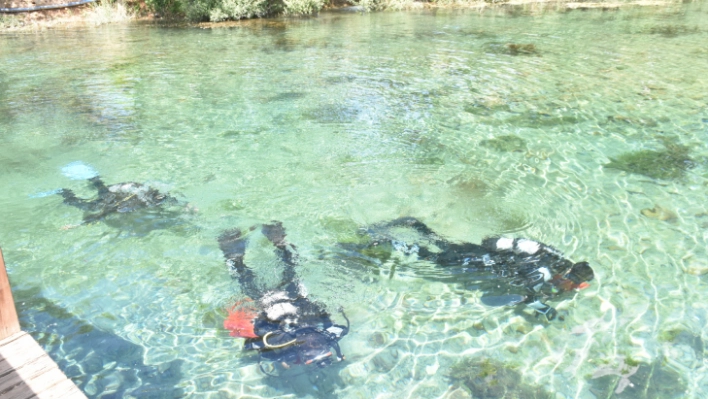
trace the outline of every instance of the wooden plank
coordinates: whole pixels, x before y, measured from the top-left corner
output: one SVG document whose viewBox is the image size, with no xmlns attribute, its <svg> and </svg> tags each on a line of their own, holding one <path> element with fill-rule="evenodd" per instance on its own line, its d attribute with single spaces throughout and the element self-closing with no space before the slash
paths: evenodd
<svg viewBox="0 0 708 399">
<path fill-rule="evenodd" d="M 5 375 L 3 375 L 0 381 L 0 392 L 10 391 L 15 387 L 24 383 L 31 386 L 35 392 L 39 387 L 41 391 L 46 386 L 52 386 L 66 379 L 66 377 L 58 369 L 56 365 L 48 355 L 44 354 L 43 356 L 24 363 L 15 368 Z M 4 394 L 1 398 L 6 399 Z"/>
<path fill-rule="evenodd" d="M 0 250 L 0 340 L 4 339 L 20 331 L 20 326 L 9 282 L 1 249 Z"/>
<path fill-rule="evenodd" d="M 24 332 L 21 332 L 0 342 L 0 376 L 22 365 L 22 363 L 29 362 L 46 355 L 46 354 L 30 335 Z"/>
<path fill-rule="evenodd" d="M 2 364 L 0 367 L 0 375 L 8 368 L 16 368 L 22 364 L 18 364 L 18 359 L 23 362 L 29 361 L 42 356 L 46 354 L 44 351 L 28 333 L 22 331 L 0 342 L 0 355 L 3 359 Z"/>
<path fill-rule="evenodd" d="M 86 399 L 85 395 L 60 371 L 57 365 L 30 335 L 21 331 L 1 249 L 0 250 L 0 399 Z"/>
<path fill-rule="evenodd" d="M 61 372 L 56 364 L 30 335 L 23 331 L 0 341 L 0 399 L 86 399 L 85 395 Z"/>
<path fill-rule="evenodd" d="M 64 378 L 63 381 L 51 387 L 50 389 L 37 393 L 37 399 L 86 399 L 86 396 L 84 394 L 71 380 Z"/>
<path fill-rule="evenodd" d="M 50 393 L 52 389 L 62 382 L 68 380 L 58 368 L 49 368 L 34 376 L 30 379 L 23 379 L 20 376 L 18 382 L 7 390 L 0 394 L 0 398 L 5 399 L 28 399 L 36 397 L 43 398 L 42 394 L 45 392 Z M 17 378 L 14 374 L 12 377 Z"/>
</svg>

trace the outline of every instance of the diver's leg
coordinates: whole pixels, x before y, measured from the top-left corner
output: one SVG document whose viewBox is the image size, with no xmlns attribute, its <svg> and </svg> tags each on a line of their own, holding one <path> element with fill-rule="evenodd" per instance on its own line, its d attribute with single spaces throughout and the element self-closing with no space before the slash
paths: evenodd
<svg viewBox="0 0 708 399">
<path fill-rule="evenodd" d="M 413 217 L 402 217 L 389 222 L 384 226 L 391 227 L 395 227 L 399 226 L 412 228 L 424 235 L 437 235 L 435 232 L 422 222 L 417 219 Z"/>
<path fill-rule="evenodd" d="M 255 277 L 252 270 L 247 267 L 244 262 L 245 250 L 247 241 L 242 235 L 240 229 L 233 229 L 223 232 L 218 238 L 219 246 L 226 259 L 226 263 L 233 278 L 238 279 L 240 286 L 245 294 L 254 299 L 260 297 L 260 292 L 255 283 Z"/>
<path fill-rule="evenodd" d="M 448 247 L 450 243 L 421 221 L 414 217 L 401 217 L 385 224 L 385 227 L 408 227 L 417 231 L 428 238 L 439 248 L 443 250 Z"/>
<path fill-rule="evenodd" d="M 297 254 L 295 246 L 289 243 L 285 240 L 286 234 L 281 222 L 275 221 L 270 224 L 264 224 L 262 227 L 262 232 L 273 244 L 276 248 L 276 252 L 280 257 L 284 264 L 284 268 L 282 278 L 281 285 L 286 286 L 288 291 L 300 291 L 295 288 L 297 277 L 295 269 L 297 265 Z"/>
</svg>

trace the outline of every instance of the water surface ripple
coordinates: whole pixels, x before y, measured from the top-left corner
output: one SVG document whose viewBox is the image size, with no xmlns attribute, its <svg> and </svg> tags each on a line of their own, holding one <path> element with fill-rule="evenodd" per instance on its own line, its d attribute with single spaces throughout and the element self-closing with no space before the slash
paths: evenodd
<svg viewBox="0 0 708 399">
<path fill-rule="evenodd" d="M 708 398 L 705 349 L 708 293 L 706 247 L 708 172 L 707 2 L 697 1 L 674 6 L 562 12 L 538 6 L 512 7 L 497 10 L 361 14 L 322 13 L 318 18 L 248 22 L 233 28 L 204 30 L 133 25 L 0 36 L 0 237 L 13 284 L 19 295 L 23 323 L 92 397 L 222 397 L 472 398 L 453 366 L 464 359 L 504 365 L 539 392 L 546 390 L 557 398 Z M 281 219 L 301 253 L 300 275 L 312 296 L 334 310 L 343 304 L 352 321 L 352 333 L 340 343 L 348 361 L 321 372 L 283 379 L 265 378 L 250 355 L 221 328 L 226 306 L 243 295 L 226 271 L 215 239 L 223 229 Z M 547 323 L 520 310 L 486 308 L 465 284 L 427 281 L 413 272 L 429 266 L 402 255 L 377 263 L 351 260 L 336 244 L 356 236 L 358 228 L 402 216 L 416 216 L 451 240 L 477 241 L 494 234 L 530 237 L 556 247 L 576 261 L 588 260 L 597 274 L 591 287 L 555 305 L 566 320 Z M 135 227 L 136 218 L 63 229 L 81 221 L 82 212 L 62 204 L 60 196 L 36 196 L 63 187 L 89 197 L 89 186 L 61 175 L 61 167 L 78 160 L 94 166 L 108 183 L 138 181 L 171 193 L 192 208 L 156 229 Z M 254 240 L 247 260 L 268 283 L 280 269 L 266 242 Z M 648 168 L 635 159 L 629 167 L 606 167 L 637 152 L 665 155 Z M 79 343 L 115 342 L 127 353 L 93 354 Z M 668 179 L 651 174 L 677 166 Z"/>
</svg>

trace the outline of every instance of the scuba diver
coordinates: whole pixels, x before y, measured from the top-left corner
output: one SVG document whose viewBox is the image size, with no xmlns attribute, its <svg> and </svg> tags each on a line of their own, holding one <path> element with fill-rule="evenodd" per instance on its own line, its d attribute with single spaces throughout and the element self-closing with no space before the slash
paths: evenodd
<svg viewBox="0 0 708 399">
<path fill-rule="evenodd" d="M 346 326 L 334 324 L 324 306 L 307 298 L 307 292 L 299 280 L 295 270 L 298 263 L 298 256 L 295 246 L 285 240 L 285 231 L 280 222 L 275 221 L 261 226 L 261 232 L 273 245 L 284 267 L 280 284 L 273 289 L 267 290 L 262 289 L 256 284 L 254 272 L 244 262 L 247 241 L 239 229 L 227 230 L 219 236 L 218 241 L 232 277 L 238 281 L 242 290 L 249 298 L 230 309 L 228 318 L 224 321 L 224 327 L 232 332 L 229 335 L 246 339 L 243 350 L 256 350 L 259 355 L 259 367 L 266 375 L 275 376 L 263 368 L 262 360 L 266 359 L 285 369 L 289 369 L 293 365 L 314 365 L 321 368 L 331 365 L 333 356 L 338 361 L 345 360 L 338 343 L 349 331 L 349 321 L 341 308 L 339 310 L 347 322 Z"/>
<path fill-rule="evenodd" d="M 588 282 L 594 278 L 594 271 L 587 262 L 575 263 L 563 257 L 561 252 L 551 247 L 529 239 L 496 237 L 485 238 L 480 245 L 472 243 L 452 243 L 441 237 L 422 222 L 412 217 L 403 217 L 381 225 L 376 225 L 365 231 L 374 240 L 364 246 L 369 247 L 390 243 L 391 249 L 435 263 L 439 268 L 435 276 L 455 277 L 475 281 L 475 287 L 484 292 L 480 302 L 488 306 L 503 306 L 524 305 L 532 309 L 538 315 L 543 315 L 550 321 L 557 317 L 557 310 L 542 301 L 590 286 Z M 429 246 L 421 244 L 410 244 L 391 238 L 389 230 L 397 227 L 410 228 L 422 235 Z M 360 245 L 355 250 L 360 251 L 364 249 Z"/>
<path fill-rule="evenodd" d="M 165 208 L 181 204 L 176 198 L 144 184 L 133 182 L 128 182 L 106 185 L 99 175 L 92 167 L 81 162 L 73 162 L 62 168 L 62 173 L 73 180 L 86 180 L 97 193 L 96 197 L 89 199 L 80 198 L 70 189 L 64 188 L 34 195 L 31 197 L 42 197 L 52 194 L 57 194 L 63 197 L 63 203 L 78 208 L 84 212 L 82 225 L 101 220 L 108 222 L 111 215 L 120 214 L 134 214 L 131 219 L 134 225 L 143 225 L 143 228 L 159 228 L 179 223 L 174 219 L 181 213 L 175 209 L 169 210 Z M 188 203 L 184 209 L 194 210 Z M 114 219 L 112 224 L 122 224 Z M 64 228 L 76 227 L 76 225 L 71 225 Z"/>
<path fill-rule="evenodd" d="M 65 204 L 73 206 L 85 211 L 83 219 L 85 224 L 100 220 L 113 213 L 126 213 L 147 208 L 155 208 L 164 205 L 174 205 L 178 203 L 177 199 L 148 186 L 134 182 L 120 183 L 107 186 L 98 175 L 87 180 L 98 192 L 98 198 L 90 200 L 83 199 L 76 196 L 71 189 L 61 189 L 58 194 L 62 196 Z"/>
</svg>

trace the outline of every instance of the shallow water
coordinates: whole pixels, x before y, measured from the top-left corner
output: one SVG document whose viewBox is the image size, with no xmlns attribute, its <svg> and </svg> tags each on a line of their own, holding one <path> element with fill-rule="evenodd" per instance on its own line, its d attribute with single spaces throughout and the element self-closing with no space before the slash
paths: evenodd
<svg viewBox="0 0 708 399">
<path fill-rule="evenodd" d="M 708 290 L 706 248 L 708 220 L 708 78 L 708 3 L 694 2 L 680 5 L 605 11 L 556 12 L 535 7 L 429 13 L 325 14 L 313 19 L 251 22 L 229 29 L 189 29 L 134 25 L 0 36 L 0 239 L 25 325 L 90 397 L 220 397 L 469 398 L 451 367 L 464 359 L 497 362 L 520 373 L 525 383 L 553 392 L 556 398 L 608 398 L 622 384 L 618 376 L 601 377 L 602 370 L 621 368 L 622 360 L 641 365 L 617 398 L 708 398 L 705 349 Z M 485 308 L 465 285 L 426 281 L 403 267 L 413 260 L 399 255 L 377 268 L 344 264 L 335 250 L 337 242 L 352 238 L 360 227 L 410 214 L 450 239 L 476 242 L 494 233 L 528 237 L 553 245 L 575 261 L 588 260 L 597 274 L 591 287 L 556 305 L 566 320 L 547 323 L 521 310 Z M 300 274 L 311 295 L 334 310 L 343 305 L 354 328 L 341 343 L 348 360 L 321 372 L 281 379 L 265 378 L 250 355 L 221 327 L 227 306 L 243 296 L 227 272 L 215 238 L 225 229 L 270 221 L 281 220 L 301 255 Z M 58 195 L 36 196 L 64 186 L 87 198 L 93 193 L 85 183 L 62 176 L 62 167 L 77 160 L 93 166 L 108 183 L 138 181 L 171 193 L 189 206 L 163 221 L 133 215 L 66 229 L 81 222 L 82 212 L 63 204 Z M 688 146 L 670 179 L 602 166 L 630 151 L 673 149 Z M 266 241 L 254 235 L 247 261 L 270 283 L 280 268 Z M 124 349 L 97 352 L 80 344 L 101 341 Z"/>
</svg>

